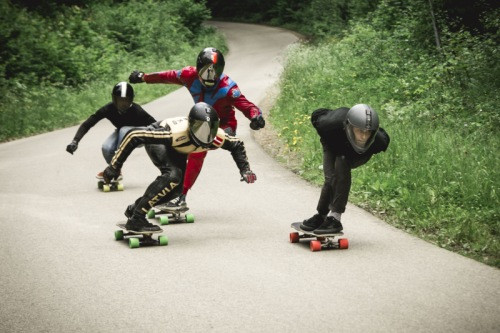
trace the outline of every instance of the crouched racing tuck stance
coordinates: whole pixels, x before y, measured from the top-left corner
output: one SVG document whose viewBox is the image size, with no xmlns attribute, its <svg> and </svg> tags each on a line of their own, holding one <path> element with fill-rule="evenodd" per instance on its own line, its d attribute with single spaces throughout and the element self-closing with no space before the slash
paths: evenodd
<svg viewBox="0 0 500 333">
<path fill-rule="evenodd" d="M 194 105 L 190 111 L 188 118 L 184 117 L 170 118 L 152 124 L 146 127 L 134 128 L 127 133 L 115 154 L 110 164 L 104 171 L 104 178 L 107 183 L 117 177 L 126 159 L 137 146 L 144 144 L 155 144 L 154 149 L 147 152 L 154 163 L 162 173 L 148 187 L 143 196 L 137 199 L 134 204 L 128 206 L 124 214 L 128 217 L 126 229 L 142 232 L 161 230 L 159 227 L 148 222 L 145 215 L 153 207 L 167 202 L 181 194 L 188 153 L 203 152 L 219 148 L 230 151 L 244 181 L 251 183 L 256 182 L 256 176 L 250 169 L 243 141 L 228 134 L 219 128 L 219 119 L 215 110 L 208 104 L 201 102 Z"/>
</svg>

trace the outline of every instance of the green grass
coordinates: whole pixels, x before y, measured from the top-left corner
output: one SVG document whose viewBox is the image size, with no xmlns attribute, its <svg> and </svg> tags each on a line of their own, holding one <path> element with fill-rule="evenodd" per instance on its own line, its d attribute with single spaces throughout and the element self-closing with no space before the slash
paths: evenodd
<svg viewBox="0 0 500 333">
<path fill-rule="evenodd" d="M 353 182 L 349 201 L 374 213 L 390 223 L 440 246 L 473 258 L 493 266 L 500 267 L 500 247 L 499 243 L 500 221 L 498 188 L 500 176 L 498 117 L 494 107 L 498 101 L 494 87 L 472 87 L 461 77 L 460 87 L 454 79 L 467 58 L 446 67 L 436 58 L 422 52 L 418 54 L 398 39 L 392 41 L 390 36 L 380 34 L 365 26 L 361 26 L 341 41 L 331 40 L 316 46 L 301 45 L 291 49 L 281 84 L 281 95 L 271 111 L 270 120 L 284 142 L 303 161 L 298 171 L 304 178 L 319 185 L 323 182 L 321 148 L 318 137 L 310 122 L 310 112 L 321 107 L 334 108 L 362 103 L 370 104 L 380 113 L 381 125 L 389 132 L 391 143 L 387 152 L 376 155 L 365 165 L 353 171 Z M 484 72 L 488 68 L 478 68 Z"/>
</svg>

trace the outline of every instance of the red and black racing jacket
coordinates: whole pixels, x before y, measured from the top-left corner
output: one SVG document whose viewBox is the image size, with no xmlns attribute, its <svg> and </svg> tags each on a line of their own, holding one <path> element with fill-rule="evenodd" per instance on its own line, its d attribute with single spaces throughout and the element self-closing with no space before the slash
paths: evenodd
<svg viewBox="0 0 500 333">
<path fill-rule="evenodd" d="M 204 102 L 214 107 L 220 119 L 220 127 L 224 129 L 230 127 L 235 133 L 237 125 L 235 114 L 234 107 L 240 110 L 249 120 L 263 112 L 254 104 L 246 99 L 234 81 L 225 74 L 221 75 L 217 84 L 213 87 L 208 88 L 202 85 L 195 67 L 189 66 L 179 70 L 169 70 L 155 73 L 145 74 L 143 79 L 147 83 L 162 83 L 183 85 L 188 89 L 195 103 Z"/>
</svg>

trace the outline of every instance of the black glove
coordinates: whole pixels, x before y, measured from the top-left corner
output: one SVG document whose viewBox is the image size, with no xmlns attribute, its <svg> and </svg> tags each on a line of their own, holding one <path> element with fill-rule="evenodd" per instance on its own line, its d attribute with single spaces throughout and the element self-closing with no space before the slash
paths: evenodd
<svg viewBox="0 0 500 333">
<path fill-rule="evenodd" d="M 144 74 L 146 73 L 139 71 L 135 70 L 130 74 L 129 78 L 129 82 L 132 83 L 140 83 L 144 82 Z"/>
<path fill-rule="evenodd" d="M 72 154 L 73 156 L 73 153 L 77 150 L 78 146 L 78 142 L 74 140 L 68 145 L 67 144 L 66 151 Z"/>
<path fill-rule="evenodd" d="M 240 173 L 242 178 L 241 177 L 241 181 L 245 181 L 247 183 L 253 183 L 257 180 L 257 176 L 250 170 L 245 170 L 247 171 L 243 171 Z"/>
<path fill-rule="evenodd" d="M 109 166 L 104 170 L 103 175 L 103 176 L 105 183 L 109 184 L 112 180 L 118 178 L 118 177 L 120 174 L 120 170 L 118 170 L 110 166 Z"/>
<path fill-rule="evenodd" d="M 251 119 L 250 126 L 252 130 L 258 130 L 265 127 L 265 121 L 263 117 L 259 114 Z"/>
</svg>

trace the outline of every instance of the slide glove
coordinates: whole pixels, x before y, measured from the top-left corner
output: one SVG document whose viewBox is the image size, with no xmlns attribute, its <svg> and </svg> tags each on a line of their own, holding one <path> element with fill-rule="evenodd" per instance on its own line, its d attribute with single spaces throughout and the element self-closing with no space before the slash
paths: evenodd
<svg viewBox="0 0 500 333">
<path fill-rule="evenodd" d="M 250 170 L 245 170 L 240 173 L 242 178 L 241 177 L 241 181 L 245 181 L 247 183 L 253 183 L 257 180 L 257 176 Z"/>
<path fill-rule="evenodd" d="M 250 126 L 252 130 L 258 130 L 265 127 L 265 121 L 261 114 L 259 114 L 251 119 Z"/>
<path fill-rule="evenodd" d="M 111 166 L 109 166 L 104 170 L 103 175 L 103 177 L 106 184 L 109 184 L 113 179 L 117 179 L 120 174 L 120 170 L 117 170 Z"/>
<path fill-rule="evenodd" d="M 130 74 L 129 78 L 129 82 L 132 83 L 140 83 L 144 82 L 144 74 L 146 73 L 139 71 L 135 70 Z"/>
<path fill-rule="evenodd" d="M 77 150 L 78 146 L 78 142 L 74 140 L 68 145 L 67 144 L 66 150 L 67 152 L 72 154 L 73 156 L 73 153 Z"/>
</svg>

